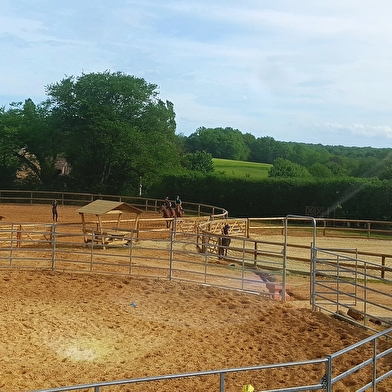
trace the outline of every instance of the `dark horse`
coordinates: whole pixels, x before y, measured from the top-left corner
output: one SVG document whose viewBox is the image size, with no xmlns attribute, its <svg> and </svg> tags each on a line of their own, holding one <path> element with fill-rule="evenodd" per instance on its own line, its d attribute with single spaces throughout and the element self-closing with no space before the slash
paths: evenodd
<svg viewBox="0 0 392 392">
<path fill-rule="evenodd" d="M 218 250 L 219 258 L 220 260 L 223 256 L 227 256 L 228 248 L 232 240 L 228 237 L 230 226 L 227 222 L 222 228 L 221 231 L 223 235 L 223 237 L 219 237 L 218 242 Z"/>
<path fill-rule="evenodd" d="M 218 249 L 219 259 L 220 259 L 225 256 L 227 256 L 228 248 L 229 247 L 231 242 L 231 238 L 227 237 L 219 237 L 218 244 Z"/>
</svg>

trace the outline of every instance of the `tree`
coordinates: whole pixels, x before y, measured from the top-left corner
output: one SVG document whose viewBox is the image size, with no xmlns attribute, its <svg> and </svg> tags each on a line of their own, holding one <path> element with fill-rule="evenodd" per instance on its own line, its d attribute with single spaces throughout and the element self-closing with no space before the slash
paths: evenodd
<svg viewBox="0 0 392 392">
<path fill-rule="evenodd" d="M 186 144 L 188 151 L 192 152 L 199 151 L 205 151 L 211 154 L 215 158 L 220 158 L 236 160 L 247 160 L 249 156 L 250 151 L 245 142 L 245 140 L 242 134 L 239 130 L 235 130 L 231 128 L 209 128 L 201 127 L 194 133 L 189 136 Z"/>
<path fill-rule="evenodd" d="M 57 146 L 55 132 L 50 127 L 50 118 L 46 103 L 39 105 L 35 105 L 31 99 L 26 99 L 24 103 L 20 102 L 12 103 L 7 111 L 3 110 L 0 114 L 1 122 L 3 125 L 1 131 L 3 162 L 13 162 L 12 167 L 15 172 L 12 180 L 13 184 L 18 183 L 19 186 L 26 187 L 53 189 L 58 178 L 55 166 L 57 154 Z M 8 157 L 6 160 L 5 155 L 6 153 Z"/>
<path fill-rule="evenodd" d="M 276 141 L 271 137 L 266 137 L 258 138 L 256 141 L 256 148 L 251 149 L 252 153 L 252 160 L 258 162 L 268 163 L 272 164 L 276 158 L 287 158 L 290 148 L 288 144 L 289 143 L 285 143 Z"/>
<path fill-rule="evenodd" d="M 175 145 L 175 116 L 173 104 L 159 99 L 156 85 L 147 83 L 144 79 L 124 74 L 120 72 L 112 73 L 105 72 L 85 74 L 77 77 L 71 76 L 47 87 L 52 113 L 61 136 L 65 157 L 72 167 L 72 176 L 80 189 L 98 192 L 137 192 L 141 177 L 146 186 L 151 178 L 155 178 L 162 172 L 168 172 L 179 167 L 179 158 Z"/>
<path fill-rule="evenodd" d="M 187 153 L 184 157 L 184 167 L 192 171 L 198 171 L 204 173 L 209 173 L 214 171 L 214 167 L 211 154 L 204 151 L 197 151 L 193 153 Z"/>
<path fill-rule="evenodd" d="M 309 173 L 314 177 L 319 179 L 328 178 L 332 177 L 332 172 L 328 167 L 323 164 L 319 163 L 316 163 L 314 164 L 308 168 Z"/>
<path fill-rule="evenodd" d="M 16 117 L 11 111 L 5 111 L 5 108 L 0 108 L 0 181 L 3 188 L 13 187 L 19 166 L 19 162 L 16 155 L 21 145 L 18 142 L 18 122 Z"/>
<path fill-rule="evenodd" d="M 291 178 L 292 177 L 307 178 L 311 177 L 307 169 L 300 165 L 291 162 L 291 161 L 281 158 L 277 158 L 274 162 L 268 173 L 269 177 Z"/>
<path fill-rule="evenodd" d="M 52 189 L 57 188 L 59 179 L 56 167 L 56 161 L 62 147 L 59 141 L 58 131 L 52 126 L 50 112 L 48 108 L 48 102 L 44 102 L 39 105 L 35 105 L 31 99 L 26 99 L 21 110 L 21 126 L 19 132 L 19 137 L 24 147 L 18 154 L 19 160 L 27 170 L 28 175 L 24 182 L 30 184 L 36 184 L 37 187 L 41 187 L 47 189 Z"/>
<path fill-rule="evenodd" d="M 382 171 L 379 175 L 379 178 L 382 180 L 392 180 L 392 159 L 387 159 L 385 163 Z"/>
</svg>

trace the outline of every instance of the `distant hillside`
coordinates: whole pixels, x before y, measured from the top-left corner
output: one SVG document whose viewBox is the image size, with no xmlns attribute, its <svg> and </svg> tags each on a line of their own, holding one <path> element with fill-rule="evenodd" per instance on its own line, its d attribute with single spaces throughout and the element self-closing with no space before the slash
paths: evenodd
<svg viewBox="0 0 392 392">
<path fill-rule="evenodd" d="M 267 178 L 269 168 L 273 165 L 269 164 L 243 161 L 230 160 L 226 159 L 213 158 L 213 162 L 216 173 L 220 173 L 228 177 L 243 178 L 248 178 L 254 180 Z"/>
</svg>

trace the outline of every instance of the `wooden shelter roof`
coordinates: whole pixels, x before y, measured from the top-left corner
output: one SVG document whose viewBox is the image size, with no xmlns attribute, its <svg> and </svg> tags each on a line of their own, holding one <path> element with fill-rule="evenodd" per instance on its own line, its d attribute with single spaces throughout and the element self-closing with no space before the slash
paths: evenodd
<svg viewBox="0 0 392 392">
<path fill-rule="evenodd" d="M 143 211 L 127 203 L 123 202 L 112 201 L 104 200 L 96 200 L 77 210 L 80 214 L 91 214 L 99 216 L 113 212 L 113 213 L 118 212 L 118 213 L 123 212 L 127 212 L 134 213 L 140 215 Z"/>
</svg>

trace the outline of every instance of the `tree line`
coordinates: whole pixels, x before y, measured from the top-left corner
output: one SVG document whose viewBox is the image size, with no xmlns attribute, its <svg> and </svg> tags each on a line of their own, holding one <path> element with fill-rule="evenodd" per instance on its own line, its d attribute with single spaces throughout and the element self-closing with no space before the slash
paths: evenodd
<svg viewBox="0 0 392 392">
<path fill-rule="evenodd" d="M 331 146 L 326 146 L 319 144 L 311 144 L 277 141 L 268 136 L 258 138 L 248 133 L 243 134 L 239 130 L 230 128 L 209 128 L 201 127 L 188 137 L 184 137 L 184 144 L 188 152 L 201 151 L 206 151 L 216 158 L 220 158 L 265 163 L 274 165 L 269 174 L 270 177 L 290 177 L 315 178 L 352 177 L 367 178 L 376 177 L 380 179 L 392 179 L 392 149 L 386 148 Z"/>
<path fill-rule="evenodd" d="M 137 77 L 118 72 L 106 72 L 64 77 L 61 81 L 45 86 L 47 100 L 36 104 L 30 99 L 0 108 L 0 179 L 2 188 L 88 192 L 110 194 L 139 195 L 142 188 L 142 196 L 162 197 L 170 192 L 172 196 L 180 192 L 183 199 L 219 205 L 240 212 L 247 202 L 259 214 L 265 215 L 272 210 L 265 201 L 261 203 L 256 195 L 265 194 L 256 188 L 270 190 L 277 203 L 273 186 L 281 193 L 284 189 L 296 192 L 294 188 L 305 182 L 308 188 L 328 182 L 332 193 L 330 198 L 313 193 L 311 198 L 303 193 L 297 207 L 291 206 L 292 197 L 282 201 L 276 208 L 283 212 L 290 205 L 291 212 L 302 209 L 304 203 L 336 204 L 336 193 L 343 188 L 333 183 L 352 183 L 358 180 L 381 184 L 392 179 L 392 166 L 391 149 L 384 149 L 318 145 L 277 141 L 268 136 L 259 137 L 231 128 L 199 128 L 189 136 L 177 133 L 174 104 L 159 97 L 158 86 Z M 244 185 L 238 180 L 225 178 L 223 173 L 214 173 L 212 157 L 272 164 L 268 182 Z M 60 162 L 66 162 L 70 170 L 65 175 L 59 167 Z M 386 213 L 384 207 L 383 216 L 388 218 L 392 213 Z M 253 189 L 248 195 L 247 187 Z M 361 183 L 361 189 L 368 188 Z"/>
</svg>

